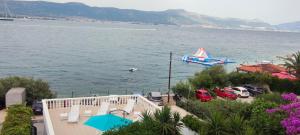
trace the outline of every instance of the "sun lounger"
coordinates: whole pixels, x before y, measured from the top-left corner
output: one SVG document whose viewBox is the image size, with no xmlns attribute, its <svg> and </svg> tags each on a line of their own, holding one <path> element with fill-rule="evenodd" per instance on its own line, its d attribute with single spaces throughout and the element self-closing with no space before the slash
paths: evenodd
<svg viewBox="0 0 300 135">
<path fill-rule="evenodd" d="M 61 113 L 60 115 L 60 119 L 63 120 L 67 120 L 68 118 L 68 113 Z"/>
<path fill-rule="evenodd" d="M 128 114 L 130 114 L 133 110 L 135 102 L 135 100 L 131 99 L 130 98 L 127 102 L 127 104 L 124 108 L 123 110 Z"/>
<path fill-rule="evenodd" d="M 97 115 L 103 115 L 107 114 L 109 107 L 110 103 L 108 102 L 102 102 L 99 109 L 97 113 Z"/>
<path fill-rule="evenodd" d="M 137 121 L 141 121 L 143 118 L 142 113 L 140 112 L 134 112 L 135 118 L 133 121 L 136 122 Z"/>
<path fill-rule="evenodd" d="M 71 108 L 70 112 L 68 114 L 68 122 L 72 123 L 80 121 L 79 120 L 79 112 L 80 106 L 78 105 L 73 105 Z"/>
<path fill-rule="evenodd" d="M 92 114 L 92 110 L 85 110 L 83 114 L 85 115 L 83 116 L 91 116 Z"/>
</svg>

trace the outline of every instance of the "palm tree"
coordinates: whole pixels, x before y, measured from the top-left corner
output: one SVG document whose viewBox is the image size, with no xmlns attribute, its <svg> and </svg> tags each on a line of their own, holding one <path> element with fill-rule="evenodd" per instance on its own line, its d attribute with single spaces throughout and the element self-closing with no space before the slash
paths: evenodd
<svg viewBox="0 0 300 135">
<path fill-rule="evenodd" d="M 212 111 L 214 112 L 210 112 L 209 115 L 206 116 L 204 124 L 204 127 L 201 128 L 199 132 L 203 134 L 212 135 L 223 135 L 227 133 L 226 130 L 226 124 L 225 120 L 226 120 L 223 115 L 222 113 L 221 115 L 221 113 L 217 111 Z"/>
<path fill-rule="evenodd" d="M 296 77 L 300 78 L 300 51 L 299 51 L 295 53 L 290 56 L 284 57 L 279 57 L 279 58 L 284 60 L 285 61 L 284 66 L 289 70 L 294 72 Z"/>
<path fill-rule="evenodd" d="M 243 116 L 240 116 L 239 114 L 235 114 L 230 117 L 229 118 L 226 122 L 227 130 L 230 133 L 228 134 L 235 135 L 240 135 L 245 134 L 246 128 L 247 128 L 246 126 L 246 122 Z"/>
<path fill-rule="evenodd" d="M 180 117 L 179 113 L 175 112 L 176 113 L 172 113 L 170 108 L 166 106 L 165 106 L 161 109 L 163 110 L 157 110 L 152 114 L 148 112 L 143 113 L 143 117 L 144 117 L 143 121 L 146 125 L 150 125 L 156 127 L 160 135 L 181 135 L 180 130 L 183 125 L 180 121 L 181 118 Z"/>
</svg>

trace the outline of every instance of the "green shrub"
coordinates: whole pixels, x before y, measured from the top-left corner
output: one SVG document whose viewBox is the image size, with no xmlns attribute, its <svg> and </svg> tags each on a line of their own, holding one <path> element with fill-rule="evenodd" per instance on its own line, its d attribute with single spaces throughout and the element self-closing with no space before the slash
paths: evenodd
<svg viewBox="0 0 300 135">
<path fill-rule="evenodd" d="M 31 108 L 29 108 L 23 105 L 15 105 L 8 108 L 7 115 L 3 124 L 2 130 L 1 131 L 1 135 L 31 135 L 31 120 L 32 112 Z"/>
<path fill-rule="evenodd" d="M 214 66 L 212 67 L 207 69 L 200 72 L 195 73 L 194 77 L 189 78 L 189 81 L 193 87 L 197 89 L 202 88 L 210 89 L 215 87 L 218 86 L 222 87 L 227 85 L 228 83 L 227 75 L 225 69 L 222 67 L 224 66 Z"/>
<path fill-rule="evenodd" d="M 237 85 L 250 84 L 270 84 L 272 82 L 272 78 L 269 74 L 263 73 L 244 73 L 236 72 L 232 72 L 228 74 L 228 78 L 229 82 L 233 85 Z"/>
<path fill-rule="evenodd" d="M 193 101 L 191 100 L 186 103 L 179 102 L 178 105 L 204 120 L 204 122 L 196 120 L 190 116 L 185 117 L 183 120 L 184 122 L 189 128 L 202 134 L 209 134 L 220 133 L 220 130 L 217 130 L 216 127 L 210 127 L 210 124 L 204 124 L 209 121 L 212 124 L 221 124 L 222 128 L 226 133 L 231 134 L 263 134 L 267 135 L 278 134 L 284 134 L 284 130 L 280 125 L 280 121 L 284 116 L 280 114 L 273 115 L 271 116 L 266 113 L 266 109 L 274 108 L 279 105 L 270 99 L 268 99 L 272 96 L 267 96 L 263 95 L 251 104 L 234 101 L 212 100 L 214 101 L 206 102 Z M 213 114 L 217 112 L 219 114 Z M 224 121 L 225 123 L 220 122 Z M 218 116 L 221 115 L 222 117 Z"/>
<path fill-rule="evenodd" d="M 186 126 L 192 130 L 196 132 L 199 132 L 200 128 L 203 126 L 203 122 L 200 121 L 199 118 L 196 117 L 192 115 L 189 115 L 185 116 L 182 120 L 182 121 L 185 125 Z"/>
<path fill-rule="evenodd" d="M 231 101 L 217 100 L 213 100 L 209 102 L 201 102 L 197 100 L 189 100 L 186 102 L 178 102 L 177 105 L 192 113 L 198 117 L 203 119 L 204 118 L 208 115 L 209 115 L 211 111 L 217 111 L 228 117 L 233 114 L 237 113 L 240 114 L 245 115 L 250 112 L 247 110 L 249 105 L 248 103 L 243 103 L 236 101 Z"/>
<path fill-rule="evenodd" d="M 229 133 L 233 135 L 241 135 L 245 134 L 247 128 L 246 125 L 247 120 L 242 116 L 238 114 L 234 114 L 232 115 L 226 119 L 226 129 L 228 132 Z"/>
<path fill-rule="evenodd" d="M 22 87 L 26 88 L 26 98 L 27 104 L 31 105 L 34 100 L 40 100 L 46 98 L 51 98 L 55 97 L 55 94 L 51 91 L 49 86 L 48 83 L 42 80 L 38 79 L 39 80 L 34 80 L 33 78 L 17 77 L 8 77 L 6 78 L 0 79 L 0 105 L 5 105 L 5 93 L 10 89 L 14 87 Z"/>
<path fill-rule="evenodd" d="M 275 107 L 278 106 L 276 103 L 268 101 L 266 101 L 262 99 L 257 99 L 252 103 L 250 107 L 251 109 L 251 117 L 249 121 L 249 125 L 253 128 L 254 128 L 257 134 L 271 135 L 276 134 L 281 135 L 279 134 L 284 134 L 284 129 L 281 127 L 280 122 L 284 117 L 284 115 L 278 114 L 270 116 L 270 115 L 266 113 L 266 109 L 270 109 Z"/>
<path fill-rule="evenodd" d="M 195 97 L 195 90 L 191 90 L 189 82 L 185 82 L 181 81 L 178 83 L 173 87 L 172 86 L 172 91 L 176 94 L 177 94 L 186 98 L 191 98 Z"/>
<path fill-rule="evenodd" d="M 298 81 L 292 81 L 285 79 L 280 79 L 276 77 L 273 77 L 270 84 L 269 83 L 270 87 L 270 88 L 272 91 L 276 91 L 281 93 L 288 92 L 292 92 L 298 94 L 300 94 L 300 83 L 299 79 Z"/>
<path fill-rule="evenodd" d="M 229 133 L 226 128 L 226 119 L 228 118 L 221 113 L 217 111 L 213 111 L 209 113 L 204 120 L 205 120 L 204 125 L 201 127 L 199 132 L 202 134 L 207 135 L 224 135 Z"/>
<path fill-rule="evenodd" d="M 261 99 L 265 101 L 272 102 L 278 104 L 283 104 L 288 102 L 286 101 L 281 98 L 281 94 L 277 92 L 275 92 L 273 93 L 263 94 L 259 95 L 255 98 L 260 99 Z"/>
<path fill-rule="evenodd" d="M 210 89 L 211 88 L 213 87 L 213 81 L 210 75 L 206 73 L 196 73 L 194 77 L 193 78 L 189 78 L 189 81 L 195 89 L 206 88 Z"/>
</svg>

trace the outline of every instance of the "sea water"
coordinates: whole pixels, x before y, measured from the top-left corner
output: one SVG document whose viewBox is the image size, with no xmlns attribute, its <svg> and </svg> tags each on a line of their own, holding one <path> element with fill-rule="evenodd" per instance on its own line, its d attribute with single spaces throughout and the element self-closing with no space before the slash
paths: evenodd
<svg viewBox="0 0 300 135">
<path fill-rule="evenodd" d="M 124 23 L 95 22 L 53 21 L 31 20 L 17 20 L 12 22 L 0 22 L 0 74 L 1 78 L 9 76 L 22 76 L 38 78 L 48 81 L 52 89 L 57 92 L 60 97 L 70 97 L 73 90 L 75 96 L 87 96 L 91 94 L 103 95 L 104 94 L 113 94 L 140 93 L 150 91 L 166 91 L 168 84 L 169 56 L 171 50 L 173 53 L 171 86 L 181 80 L 185 80 L 196 72 L 202 70 L 207 67 L 196 64 L 188 64 L 181 61 L 181 57 L 186 54 L 191 54 L 201 47 L 205 48 L 209 53 L 215 57 L 226 57 L 235 60 L 235 64 L 224 65 L 228 71 L 236 70 L 234 68 L 240 64 L 255 63 L 264 60 L 272 61 L 276 63 L 281 63 L 276 56 L 284 56 L 300 50 L 300 33 L 282 32 L 252 31 L 220 29 L 206 29 L 198 27 L 187 27 L 160 25 L 134 24 Z M 129 72 L 130 67 L 139 69 L 134 72 Z"/>
</svg>

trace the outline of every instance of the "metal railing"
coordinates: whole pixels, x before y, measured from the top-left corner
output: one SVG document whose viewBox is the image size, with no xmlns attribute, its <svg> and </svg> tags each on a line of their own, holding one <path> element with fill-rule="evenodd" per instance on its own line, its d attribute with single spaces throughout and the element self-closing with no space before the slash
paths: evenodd
<svg viewBox="0 0 300 135">
<path fill-rule="evenodd" d="M 44 118 L 45 128 L 47 135 L 55 135 L 55 134 L 50 116 L 49 111 L 50 110 L 54 109 L 67 108 L 72 108 L 70 107 L 74 105 L 87 106 L 100 106 L 101 102 L 110 102 L 110 104 L 114 104 L 118 105 L 127 104 L 128 99 L 132 99 L 136 101 L 136 103 L 135 104 L 139 106 L 142 110 L 153 112 L 158 109 L 162 109 L 160 107 L 146 99 L 145 97 L 138 95 L 113 95 L 109 96 L 89 97 L 68 98 L 47 99 L 42 100 L 43 106 L 43 110 Z"/>
</svg>

